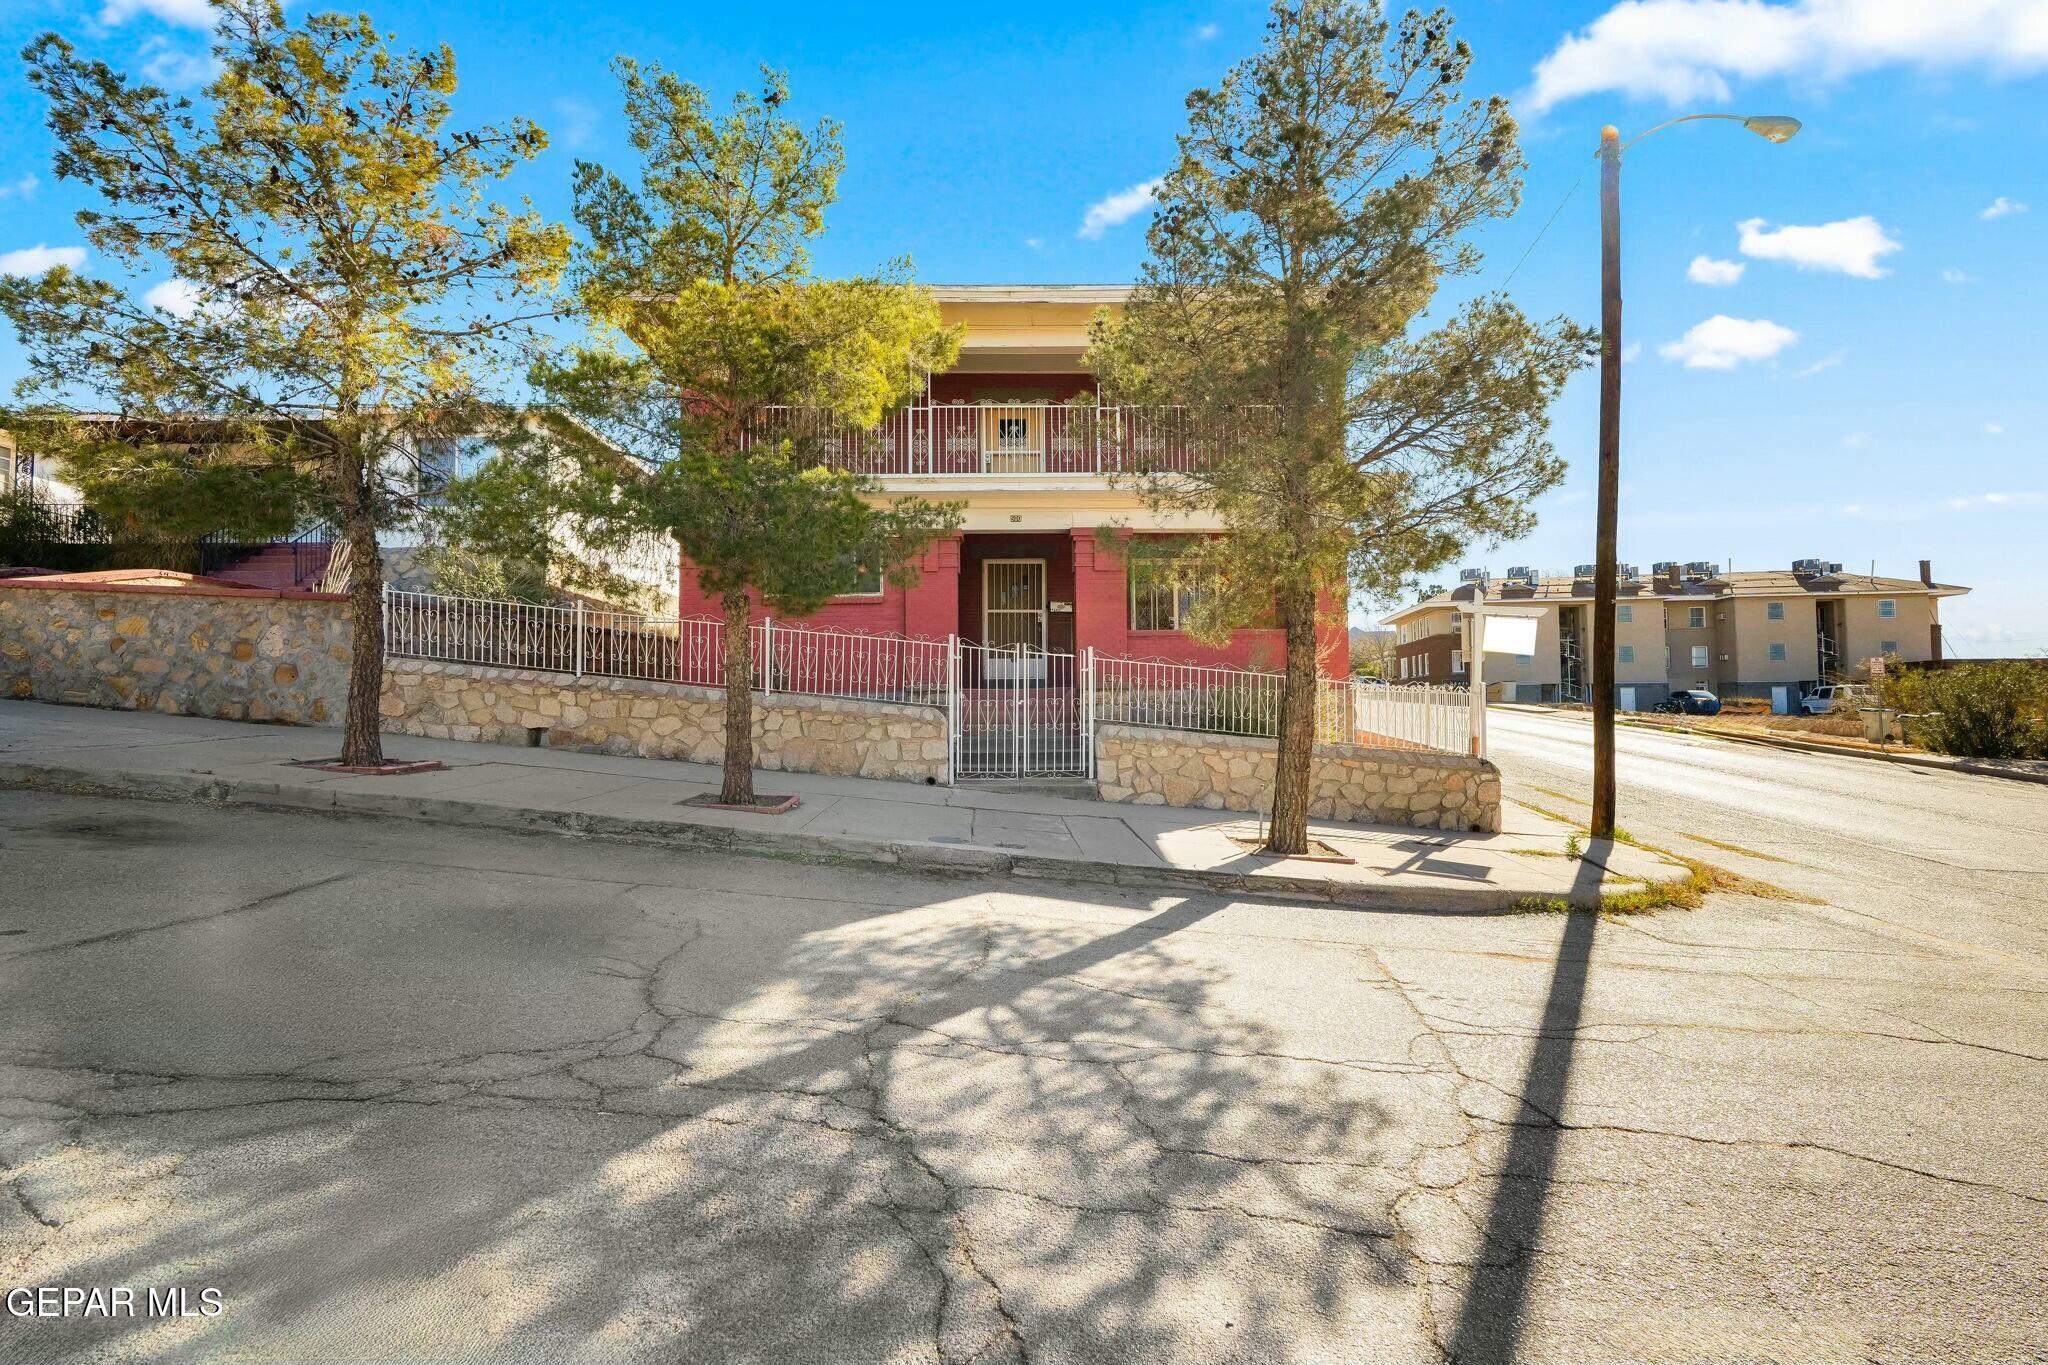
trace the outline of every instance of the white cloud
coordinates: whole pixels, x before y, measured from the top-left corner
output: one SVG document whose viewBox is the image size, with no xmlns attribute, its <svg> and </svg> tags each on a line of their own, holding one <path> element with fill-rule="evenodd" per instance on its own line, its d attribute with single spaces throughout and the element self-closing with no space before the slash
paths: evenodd
<svg viewBox="0 0 2048 1365">
<path fill-rule="evenodd" d="M 590 102 L 571 96 L 557 97 L 552 102 L 556 126 L 551 132 L 551 141 L 569 150 L 579 149 L 588 144 L 594 134 L 599 118 L 597 109 Z"/>
<path fill-rule="evenodd" d="M 1025 238 L 1023 244 L 1029 249 L 1035 252 L 1043 249 L 1045 245 L 1045 238 L 1035 236 Z"/>
<path fill-rule="evenodd" d="M 1747 266 L 1740 262 L 1719 260 L 1705 255 L 1697 255 L 1690 263 L 1687 269 L 1687 278 L 1695 283 L 1712 286 L 1731 285 L 1740 280 Z"/>
<path fill-rule="evenodd" d="M 106 0 L 99 15 L 101 22 L 111 25 L 122 23 L 139 15 L 148 15 L 168 23 L 203 29 L 212 29 L 215 19 L 214 11 L 207 0 Z"/>
<path fill-rule="evenodd" d="M 219 61 L 208 51 L 184 49 L 159 36 L 145 42 L 140 52 L 144 60 L 141 72 L 148 81 L 168 89 L 177 90 L 203 85 L 216 77 L 222 71 Z"/>
<path fill-rule="evenodd" d="M 1100 239 L 1107 229 L 1124 223 L 1153 204 L 1159 181 L 1154 179 L 1141 182 L 1111 195 L 1088 207 L 1077 236 L 1091 240 Z"/>
<path fill-rule="evenodd" d="M 2005 429 L 2002 424 L 1994 422 L 1987 422 L 1984 426 L 1984 434 L 1995 437 L 2005 435 Z"/>
<path fill-rule="evenodd" d="M 13 181 L 0 183 L 0 201 L 17 198 L 25 200 L 34 197 L 40 182 L 34 174 L 26 174 Z"/>
<path fill-rule="evenodd" d="M 1798 340 L 1798 332 L 1767 320 L 1748 320 L 1716 315 L 1691 328 L 1679 340 L 1659 346 L 1659 354 L 1667 359 L 1682 361 L 1687 368 L 1732 369 L 1742 362 L 1768 359 Z"/>
<path fill-rule="evenodd" d="M 1997 196 L 1992 203 L 1980 212 L 1980 218 L 1990 220 L 2027 212 L 2027 205 L 2004 196 Z"/>
<path fill-rule="evenodd" d="M 1901 243 L 1888 235 L 1875 218 L 1867 215 L 1816 226 L 1789 225 L 1769 230 L 1764 219 L 1754 218 L 1736 224 L 1740 234 L 1739 249 L 1746 256 L 1790 262 L 1801 269 L 1830 270 L 1861 278 L 1881 278 L 1890 272 L 1877 264 L 1880 257 L 1901 249 Z"/>
<path fill-rule="evenodd" d="M 1953 510 L 1969 510 L 1977 508 L 1997 508 L 2041 505 L 2048 502 L 2048 493 L 2034 491 L 1994 492 L 1948 498 L 1947 506 Z"/>
<path fill-rule="evenodd" d="M 1192 35 L 1195 40 L 1205 42 L 1212 40 L 1220 34 L 1220 26 L 1212 21 L 1200 25 L 1195 28 Z"/>
<path fill-rule="evenodd" d="M 40 242 L 37 246 L 0 254 L 0 276 L 39 276 L 58 266 L 64 266 L 76 270 L 82 266 L 86 258 L 86 250 L 81 247 L 51 247 Z"/>
<path fill-rule="evenodd" d="M 1961 285 L 1973 282 L 1972 277 L 1958 267 L 1944 267 L 1939 274 L 1943 282 L 1953 285 Z"/>
<path fill-rule="evenodd" d="M 1804 379 L 1838 367 L 1843 363 L 1844 357 L 1843 353 L 1838 352 L 1793 372 L 1791 377 L 1795 379 Z"/>
<path fill-rule="evenodd" d="M 190 317 L 200 309 L 202 298 L 198 287 L 185 279 L 174 278 L 154 285 L 143 296 L 145 303 L 181 319 Z"/>
<path fill-rule="evenodd" d="M 1883 66 L 1902 65 L 1927 70 L 1979 69 L 2000 76 L 2048 69 L 2048 23 L 2040 0 L 1794 0 L 1621 0 L 1583 29 L 1566 37 L 1536 66 L 1528 101 L 1539 111 L 1589 93 L 1612 91 L 1674 103 L 1726 101 L 1737 83 L 1776 76 L 1823 84 Z"/>
<path fill-rule="evenodd" d="M 1621 352 L 1620 358 L 1623 364 L 1630 364 L 1639 358 L 1642 350 L 1641 342 L 1633 342 L 1625 345 Z"/>
</svg>

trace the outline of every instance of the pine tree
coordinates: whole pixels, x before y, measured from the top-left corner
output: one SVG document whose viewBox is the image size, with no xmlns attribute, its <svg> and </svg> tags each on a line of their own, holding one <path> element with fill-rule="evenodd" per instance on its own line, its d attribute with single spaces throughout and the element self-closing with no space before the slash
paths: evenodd
<svg viewBox="0 0 2048 1365">
<path fill-rule="evenodd" d="M 1481 296 L 1429 331 L 1416 326 L 1443 280 L 1477 268 L 1469 231 L 1516 208 L 1522 162 L 1505 100 L 1464 97 L 1470 54 L 1442 10 L 1388 25 L 1376 0 L 1280 0 L 1259 53 L 1231 68 L 1218 87 L 1191 92 L 1177 162 L 1160 183 L 1143 276 L 1121 318 L 1098 320 L 1090 361 L 1115 402 L 1181 403 L 1211 440 L 1201 469 L 1145 479 L 1146 497 L 1160 510 L 1216 513 L 1229 535 L 1183 541 L 1166 573 L 1191 589 L 1191 628 L 1209 636 L 1277 616 L 1287 642 L 1269 851 L 1305 853 L 1319 671 L 1316 632 L 1319 597 L 1390 596 L 1419 573 L 1445 564 L 1472 538 L 1509 538 L 1532 525 L 1531 498 L 1556 484 L 1564 468 L 1545 440 L 1548 406 L 1588 351 L 1585 333 L 1567 322 L 1535 325 L 1502 296 Z"/>
<path fill-rule="evenodd" d="M 632 145 L 642 158 L 637 185 L 597 164 L 578 163 L 574 214 L 587 239 L 575 266 L 577 299 L 593 340 L 532 370 L 540 414 L 485 472 L 450 489 L 449 527 L 457 538 L 512 558 L 562 563 L 649 535 L 672 536 L 722 610 L 726 706 L 723 802 L 752 805 L 753 705 L 749 611 L 756 600 L 778 615 L 803 616 L 856 587 L 864 571 L 907 585 L 926 546 L 958 525 L 958 507 L 911 499 L 885 500 L 876 479 L 826 463 L 818 448 L 821 433 L 872 427 L 957 358 L 959 339 L 901 261 L 865 278 L 825 279 L 811 275 L 807 245 L 821 233 L 844 161 L 836 125 L 825 120 L 807 129 L 779 112 L 789 95 L 783 76 L 766 70 L 761 93 L 737 93 L 725 115 L 714 117 L 704 90 L 669 73 L 622 57 L 618 63 Z"/>
<path fill-rule="evenodd" d="M 379 532 L 412 514 L 422 443 L 470 430 L 488 414 L 486 380 L 545 307 L 528 297 L 556 283 L 570 251 L 567 230 L 485 199 L 486 187 L 545 149 L 545 134 L 527 120 L 457 132 L 448 127 L 457 72 L 451 50 L 400 51 L 363 16 L 316 14 L 289 25 L 277 0 L 214 0 L 216 76 L 196 104 L 84 57 L 56 33 L 40 37 L 25 50 L 29 80 L 47 97 L 57 176 L 96 191 L 101 203 L 76 218 L 93 248 L 133 273 L 172 272 L 155 303 L 134 300 L 120 285 L 60 268 L 34 279 L 0 280 L 0 303 L 25 345 L 31 372 L 20 391 L 29 425 L 44 428 L 95 505 L 164 526 L 281 528 L 308 514 L 331 518 L 348 572 L 353 651 L 341 758 L 352 765 L 381 762 L 378 708 L 383 666 Z M 77 401 L 118 409 L 154 437 L 122 440 L 66 418 Z"/>
</svg>

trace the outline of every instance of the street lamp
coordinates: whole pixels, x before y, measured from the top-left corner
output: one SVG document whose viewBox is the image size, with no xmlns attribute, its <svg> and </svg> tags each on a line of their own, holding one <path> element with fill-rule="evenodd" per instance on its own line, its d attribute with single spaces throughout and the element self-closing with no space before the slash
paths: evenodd
<svg viewBox="0 0 2048 1365">
<path fill-rule="evenodd" d="M 1619 191 L 1622 153 L 1649 135 L 1680 122 L 1708 119 L 1735 121 L 1774 144 L 1786 142 L 1800 130 L 1800 121 L 1789 117 L 1694 113 L 1657 124 L 1624 145 L 1615 126 L 1604 126 L 1597 155 L 1601 163 L 1602 311 L 1603 346 L 1601 364 L 1592 678 L 1594 721 L 1594 777 L 1590 831 L 1595 838 L 1612 838 L 1615 825 L 1615 599 L 1616 595 L 1621 351 L 1620 224 Z"/>
</svg>

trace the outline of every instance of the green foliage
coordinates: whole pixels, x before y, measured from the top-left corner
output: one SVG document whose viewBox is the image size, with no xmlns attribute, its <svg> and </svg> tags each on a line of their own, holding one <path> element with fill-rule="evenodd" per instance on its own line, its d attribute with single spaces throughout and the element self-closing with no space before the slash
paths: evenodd
<svg viewBox="0 0 2048 1365">
<path fill-rule="evenodd" d="M 1387 23 L 1376 0 L 1279 0 L 1259 52 L 1230 69 L 1218 86 L 1192 92 L 1177 161 L 1160 183 L 1142 278 L 1121 317 L 1097 319 L 1089 359 L 1117 402 L 1180 404 L 1209 456 L 1198 468 L 1140 480 L 1156 510 L 1220 515 L 1229 536 L 1186 541 L 1178 575 L 1201 586 L 1186 625 L 1213 640 L 1275 609 L 1288 640 L 1273 848 L 1303 848 L 1318 602 L 1394 595 L 1417 575 L 1450 561 L 1470 540 L 1515 537 L 1534 524 L 1529 501 L 1558 482 L 1565 468 L 1546 440 L 1548 406 L 1590 353 L 1588 334 L 1568 322 L 1533 323 L 1500 294 L 1472 299 L 1427 330 L 1417 330 L 1442 281 L 1477 268 L 1469 232 L 1517 207 L 1523 161 L 1505 99 L 1466 99 L 1471 53 L 1442 11 Z"/>
<path fill-rule="evenodd" d="M 1192 572 L 1218 587 L 1195 626 L 1213 638 L 1269 610 L 1275 585 L 1309 585 L 1323 594 L 1391 596 L 1477 539 L 1509 539 L 1534 524 L 1528 502 L 1561 479 L 1564 467 L 1545 440 L 1548 406 L 1589 352 L 1586 333 L 1563 321 L 1537 325 L 1498 294 L 1473 300 L 1429 331 L 1412 330 L 1444 277 L 1471 272 L 1479 260 L 1465 233 L 1516 208 L 1522 159 L 1504 99 L 1467 100 L 1461 91 L 1472 56 L 1441 11 L 1389 26 L 1376 3 L 1310 0 L 1276 6 L 1263 50 L 1230 70 L 1219 87 L 1193 92 L 1178 162 L 1161 183 L 1142 282 L 1121 319 L 1098 320 L 1090 362 L 1118 399 L 1192 406 L 1202 429 L 1219 433 L 1204 469 L 1145 481 L 1152 501 L 1170 509 L 1214 508 L 1232 529 L 1228 541 L 1189 542 Z"/>
<path fill-rule="evenodd" d="M 898 262 L 869 277 L 827 281 L 809 276 L 807 243 L 821 231 L 843 161 L 836 126 L 824 121 L 807 130 L 776 112 L 788 97 L 784 79 L 769 71 L 761 95 L 738 94 L 726 116 L 713 117 L 703 90 L 668 73 L 624 58 L 617 63 L 633 145 L 643 162 L 637 184 L 590 162 L 576 167 L 576 217 L 590 239 L 575 268 L 579 302 L 594 331 L 593 342 L 535 366 L 530 377 L 550 417 L 532 421 L 482 475 L 448 490 L 449 523 L 468 542 L 558 560 L 595 559 L 645 533 L 672 535 L 712 594 L 750 593 L 780 615 L 804 615 L 857 585 L 857 563 L 880 564 L 893 582 L 909 582 L 923 548 L 958 522 L 957 509 L 909 498 L 883 504 L 876 480 L 824 464 L 814 431 L 869 426 L 920 391 L 926 375 L 957 357 L 958 334 L 942 326 L 936 304 Z"/>
<path fill-rule="evenodd" d="M 1987 758 L 2048 758 L 2048 666 L 2015 660 L 1958 663 L 1945 668 L 1887 670 L 1882 686 L 1882 704 L 1912 715 L 1909 736 L 1932 751 L 1959 756 Z"/>
<path fill-rule="evenodd" d="M 348 711 L 343 753 L 355 762 L 376 758 L 374 692 L 381 667 L 375 531 L 413 512 L 421 441 L 470 430 L 486 407 L 483 383 L 505 350 L 530 334 L 529 293 L 552 287 L 568 261 L 568 231 L 487 200 L 484 189 L 545 148 L 545 136 L 528 121 L 459 131 L 448 127 L 457 75 L 450 50 L 397 51 L 364 15 L 312 14 L 288 25 L 279 0 L 213 0 L 215 77 L 196 104 L 81 55 L 61 36 L 46 33 L 25 50 L 29 81 L 46 97 L 56 173 L 98 196 L 76 219 L 94 249 L 120 268 L 168 284 L 158 303 L 132 298 L 122 286 L 59 268 L 37 278 L 0 279 L 0 306 L 20 335 L 30 370 L 16 396 L 64 451 L 67 471 L 101 510 L 189 530 L 277 528 L 319 514 L 341 527 L 357 594 L 352 691 L 369 694 Z M 66 421 L 79 401 L 120 412 L 130 424 Z"/>
<path fill-rule="evenodd" d="M 435 540 L 420 547 L 417 559 L 432 592 L 447 596 L 516 601 L 539 605 L 551 603 L 556 598 L 543 563 L 488 554 L 466 546 Z"/>
</svg>

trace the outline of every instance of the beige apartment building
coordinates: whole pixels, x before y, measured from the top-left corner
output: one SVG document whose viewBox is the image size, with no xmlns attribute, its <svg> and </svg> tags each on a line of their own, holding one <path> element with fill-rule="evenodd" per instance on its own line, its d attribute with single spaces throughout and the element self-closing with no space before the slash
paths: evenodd
<svg viewBox="0 0 2048 1365">
<path fill-rule="evenodd" d="M 1935 582 L 1929 561 L 1922 560 L 1918 579 L 1844 573 L 1839 564 L 1810 558 L 1783 570 L 1723 572 L 1714 563 L 1659 563 L 1647 577 L 1624 565 L 1617 583 L 1615 671 L 1619 705 L 1628 710 L 1652 707 L 1678 689 L 1703 688 L 1722 696 L 1756 696 L 1788 709 L 1820 684 L 1843 679 L 1878 657 L 1920 662 L 1942 658 L 1938 599 L 1964 594 L 1968 588 Z M 1433 589 L 1423 600 L 1384 618 L 1397 631 L 1395 680 L 1465 685 L 1467 677 L 1460 604 L 1484 601 L 1543 608 L 1532 653 L 1488 656 L 1484 669 L 1489 695 L 1501 700 L 1588 700 L 1594 583 L 1592 566 L 1579 566 L 1572 576 L 1545 577 L 1520 567 L 1497 579 L 1480 570 L 1465 570 L 1456 589 Z"/>
</svg>

